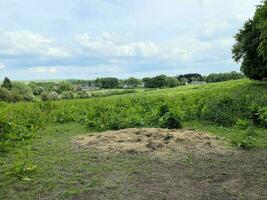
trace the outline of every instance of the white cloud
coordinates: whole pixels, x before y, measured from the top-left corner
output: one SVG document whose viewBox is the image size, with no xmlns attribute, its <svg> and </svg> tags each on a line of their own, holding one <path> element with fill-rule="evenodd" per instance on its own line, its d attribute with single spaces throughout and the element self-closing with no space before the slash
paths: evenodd
<svg viewBox="0 0 267 200">
<path fill-rule="evenodd" d="M 4 64 L 0 63 L 0 69 L 2 69 L 6 67 Z"/>
<path fill-rule="evenodd" d="M 55 67 L 33 67 L 29 69 L 29 72 L 34 73 L 44 73 L 53 74 L 58 72 L 58 69 Z"/>
<path fill-rule="evenodd" d="M 36 55 L 46 57 L 67 57 L 70 55 L 65 50 L 61 48 L 56 46 L 54 41 L 52 39 L 45 37 L 40 34 L 31 32 L 32 31 L 15 31 L 13 32 L 0 32 L 0 45 L 2 48 L 2 52 L 9 55 Z"/>
<path fill-rule="evenodd" d="M 200 56 L 203 55 L 212 48 L 212 44 L 208 42 L 202 41 L 191 36 L 176 36 L 178 37 L 172 39 L 164 44 L 163 46 L 162 57 L 167 60 L 191 61 Z"/>
<path fill-rule="evenodd" d="M 156 56 L 159 52 L 158 46 L 153 42 L 151 41 L 144 41 L 125 43 L 121 38 L 120 40 L 118 36 L 114 37 L 114 35 L 107 32 L 106 31 L 103 35 L 95 40 L 94 40 L 87 34 L 78 34 L 74 36 L 75 41 L 82 47 L 90 51 L 92 51 L 88 53 L 99 54 L 105 56 L 129 57 L 136 57 L 138 56 L 147 58 L 148 57 Z"/>
<path fill-rule="evenodd" d="M 206 59 L 215 58 L 216 54 L 219 48 L 223 52 L 228 52 L 227 49 L 231 49 L 233 38 L 229 37 L 223 37 L 205 41 L 200 39 L 196 36 L 192 34 L 187 34 L 189 35 L 182 34 L 170 39 L 159 42 L 148 41 L 126 42 L 125 43 L 124 39 L 119 40 L 120 36 L 116 35 L 116 42 L 114 42 L 114 37 L 108 34 L 103 37 L 103 36 L 96 39 L 91 38 L 88 34 L 82 34 L 78 35 L 75 35 L 75 40 L 82 48 L 81 50 L 83 54 L 97 57 L 101 59 L 106 59 L 107 61 L 111 61 L 111 63 L 128 63 L 134 60 L 136 64 L 139 63 L 158 61 L 161 61 L 165 63 L 178 62 L 193 62 L 198 60 L 202 60 Z M 132 59 L 138 57 L 138 59 Z"/>
</svg>

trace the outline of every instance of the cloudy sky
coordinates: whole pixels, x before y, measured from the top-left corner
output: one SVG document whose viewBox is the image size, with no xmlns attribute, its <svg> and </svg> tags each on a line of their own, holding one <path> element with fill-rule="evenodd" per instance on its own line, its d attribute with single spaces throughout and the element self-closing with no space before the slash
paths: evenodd
<svg viewBox="0 0 267 200">
<path fill-rule="evenodd" d="M 195 72 L 206 74 L 213 72 L 225 72 L 239 69 L 239 64 L 234 63 L 231 58 L 231 47 L 234 43 L 233 36 L 247 19 L 253 16 L 255 5 L 259 4 L 260 0 L 134 0 L 25 0 L 0 0 L 0 79 L 7 76 L 13 79 L 27 80 L 32 79 L 56 79 L 75 78 L 88 79 L 106 76 L 112 76 L 123 78 L 131 76 L 142 77 L 163 74 L 172 75 Z"/>
</svg>

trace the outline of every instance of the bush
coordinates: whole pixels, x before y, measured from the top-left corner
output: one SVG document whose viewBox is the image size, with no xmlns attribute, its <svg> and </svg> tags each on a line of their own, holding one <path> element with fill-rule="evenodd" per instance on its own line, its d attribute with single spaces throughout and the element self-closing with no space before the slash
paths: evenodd
<svg viewBox="0 0 267 200">
<path fill-rule="evenodd" d="M 23 100 L 28 101 L 32 101 L 34 98 L 33 92 L 31 88 L 32 87 L 30 87 L 24 83 L 22 82 L 17 81 L 13 81 L 12 84 L 12 91 L 22 96 L 23 98 Z"/>
<path fill-rule="evenodd" d="M 74 94 L 72 92 L 68 91 L 64 91 L 61 95 L 61 98 L 64 99 L 73 99 L 74 98 Z"/>
<path fill-rule="evenodd" d="M 11 99 L 9 90 L 3 87 L 0 87 L 0 101 L 5 101 L 10 102 L 10 98 Z"/>
<path fill-rule="evenodd" d="M 85 91 L 79 91 L 78 93 L 77 91 L 76 98 L 79 99 L 85 99 L 90 98 L 90 95 Z"/>
<path fill-rule="evenodd" d="M 43 91 L 40 95 L 42 101 L 48 101 L 49 99 L 49 93 L 45 91 Z"/>
<path fill-rule="evenodd" d="M 265 128 L 267 128 L 267 107 L 263 107 L 265 108 L 260 109 L 259 113 L 259 117 L 260 125 L 264 127 Z"/>
<path fill-rule="evenodd" d="M 160 118 L 159 122 L 159 126 L 162 128 L 174 129 L 178 129 L 182 128 L 182 121 L 181 116 L 176 114 L 172 112 L 167 112 L 164 116 Z"/>
<path fill-rule="evenodd" d="M 202 115 L 203 119 L 210 121 L 212 121 L 219 125 L 227 127 L 227 126 L 231 126 L 235 124 L 237 119 L 236 118 L 235 114 L 237 109 L 236 103 L 234 98 L 228 95 L 215 95 L 217 96 L 208 97 L 206 100 Z"/>
<path fill-rule="evenodd" d="M 250 122 L 247 120 L 242 119 L 238 119 L 236 123 L 236 128 L 240 129 L 241 130 L 245 130 L 250 126 Z"/>
</svg>

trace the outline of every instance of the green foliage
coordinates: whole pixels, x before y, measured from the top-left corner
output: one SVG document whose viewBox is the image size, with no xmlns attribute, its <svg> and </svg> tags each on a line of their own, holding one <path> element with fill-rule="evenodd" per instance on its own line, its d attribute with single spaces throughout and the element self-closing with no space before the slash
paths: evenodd
<svg viewBox="0 0 267 200">
<path fill-rule="evenodd" d="M 31 174 L 37 169 L 37 165 L 32 164 L 29 160 L 29 156 L 28 154 L 29 150 L 27 149 L 26 149 L 23 154 L 24 154 L 24 158 L 19 161 L 14 162 L 11 169 L 8 174 L 16 177 L 20 180 L 25 181 L 29 181 L 33 180 L 28 176 Z"/>
<path fill-rule="evenodd" d="M 232 81 L 225 83 L 219 83 L 208 85 L 198 86 L 198 90 L 191 86 L 187 86 L 173 89 L 153 90 L 149 92 L 136 93 L 135 95 L 115 96 L 104 98 L 96 98 L 76 100 L 39 102 L 10 104 L 6 103 L 0 103 L 0 147 L 4 151 L 6 146 L 12 145 L 21 140 L 34 137 L 36 130 L 42 128 L 46 124 L 57 122 L 63 123 L 68 122 L 76 122 L 87 125 L 90 128 L 99 130 L 116 129 L 138 127 L 150 127 L 181 128 L 181 122 L 185 120 L 189 121 L 196 120 L 208 121 L 220 126 L 226 127 L 237 126 L 243 129 L 249 124 L 266 127 L 267 88 L 265 84 L 252 83 L 246 80 Z M 250 139 L 242 136 L 241 140 L 248 141 Z M 240 138 L 236 141 L 241 145 Z M 255 138 L 250 134 L 249 136 Z"/>
<path fill-rule="evenodd" d="M 16 92 L 14 91 L 10 91 L 5 88 L 0 88 L 0 101 L 4 101 L 12 103 L 18 102 L 23 100 L 24 99 L 23 96 L 22 96 Z"/>
<path fill-rule="evenodd" d="M 34 98 L 33 92 L 30 86 L 29 86 L 22 82 L 17 81 L 13 81 L 12 84 L 12 91 L 22 96 L 23 98 L 23 100 L 28 101 L 32 101 Z"/>
<path fill-rule="evenodd" d="M 146 88 L 162 88 L 171 87 L 175 87 L 182 84 L 177 78 L 173 77 L 168 77 L 164 75 L 160 75 L 152 78 L 144 78 L 143 80 L 145 89 Z"/>
<path fill-rule="evenodd" d="M 63 93 L 62 91 L 61 98 L 64 99 L 73 99 L 75 97 L 73 92 L 69 91 L 64 91 Z"/>
<path fill-rule="evenodd" d="M 73 90 L 73 85 L 68 81 L 63 81 L 59 83 L 57 87 L 57 92 L 61 94 L 61 93 L 65 91 L 66 92 Z"/>
<path fill-rule="evenodd" d="M 249 128 L 248 127 L 250 126 L 250 121 L 249 120 L 239 119 L 238 119 L 236 123 L 236 128 L 241 130 L 245 130 Z"/>
<path fill-rule="evenodd" d="M 176 129 L 182 128 L 182 120 L 181 115 L 180 115 L 176 113 L 171 112 L 167 112 L 164 116 L 160 118 L 159 124 L 161 128 Z"/>
<path fill-rule="evenodd" d="M 191 83 L 193 81 L 202 81 L 204 80 L 201 74 L 196 73 L 193 73 L 189 74 L 180 75 L 176 78 L 179 78 L 177 79 L 183 82 L 187 82 Z"/>
<path fill-rule="evenodd" d="M 60 95 L 56 92 L 54 91 L 49 93 L 45 91 L 43 92 L 42 92 L 40 96 L 42 101 L 46 101 L 53 100 L 51 101 L 55 100 L 59 100 L 60 99 Z"/>
<path fill-rule="evenodd" d="M 205 78 L 205 80 L 207 83 L 218 82 L 226 81 L 231 80 L 235 80 L 244 78 L 244 75 L 240 73 L 238 73 L 234 71 L 233 72 L 227 73 L 213 73 L 209 75 Z"/>
<path fill-rule="evenodd" d="M 9 78 L 5 77 L 3 83 L 2 87 L 8 89 L 6 90 L 11 90 L 12 86 L 11 82 Z"/>
<path fill-rule="evenodd" d="M 110 89 L 114 88 L 118 88 L 119 84 L 119 80 L 116 78 L 108 77 L 106 78 L 99 78 L 94 81 L 97 87 L 101 88 Z"/>
<path fill-rule="evenodd" d="M 90 95 L 85 91 L 79 91 L 78 93 L 77 91 L 76 98 L 79 99 L 86 99 L 90 97 Z"/>
<path fill-rule="evenodd" d="M 241 70 L 245 75 L 251 79 L 262 80 L 267 77 L 267 22 L 266 24 L 267 18 L 267 1 L 265 0 L 262 5 L 258 6 L 255 14 L 254 18 L 246 22 L 241 30 L 235 35 L 236 43 L 233 47 L 232 51 L 234 60 L 238 62 L 242 62 L 241 66 Z"/>
<path fill-rule="evenodd" d="M 260 125 L 265 128 L 267 128 L 267 107 L 262 107 L 264 108 L 260 109 L 259 116 Z"/>
<path fill-rule="evenodd" d="M 244 132 L 237 131 L 235 137 L 233 139 L 233 144 L 237 146 L 245 149 L 249 149 L 255 147 L 256 141 L 256 133 L 254 128 L 252 127 L 250 127 Z"/>
<path fill-rule="evenodd" d="M 128 78 L 125 82 L 127 87 L 130 88 L 135 88 L 141 85 L 141 80 L 138 79 L 133 77 Z"/>
</svg>

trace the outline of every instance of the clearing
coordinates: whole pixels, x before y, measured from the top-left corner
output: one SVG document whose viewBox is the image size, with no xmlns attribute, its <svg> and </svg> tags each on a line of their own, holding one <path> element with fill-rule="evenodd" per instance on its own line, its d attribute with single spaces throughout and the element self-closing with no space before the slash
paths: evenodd
<svg viewBox="0 0 267 200">
<path fill-rule="evenodd" d="M 116 131 L 108 131 L 100 133 L 94 132 L 88 133 L 88 128 L 73 123 L 50 126 L 45 130 L 39 132 L 40 137 L 34 139 L 30 142 L 26 141 L 2 158 L 0 160 L 0 199 L 80 199 L 90 199 L 94 200 L 103 199 L 130 199 L 134 200 L 159 199 L 195 199 L 214 199 L 218 200 L 233 199 L 267 199 L 266 185 L 267 171 L 267 153 L 265 148 L 246 150 L 237 149 L 230 146 L 227 140 L 204 131 L 190 129 L 170 130 L 154 128 L 128 129 Z M 37 164 L 37 169 L 26 176 L 33 180 L 18 181 L 18 177 L 9 173 L 12 165 L 16 159 L 20 160 L 24 157 L 26 146 L 28 155 L 27 164 Z"/>
</svg>

